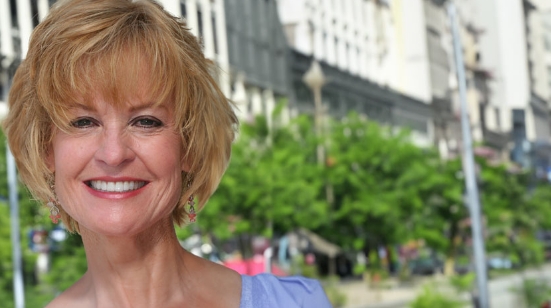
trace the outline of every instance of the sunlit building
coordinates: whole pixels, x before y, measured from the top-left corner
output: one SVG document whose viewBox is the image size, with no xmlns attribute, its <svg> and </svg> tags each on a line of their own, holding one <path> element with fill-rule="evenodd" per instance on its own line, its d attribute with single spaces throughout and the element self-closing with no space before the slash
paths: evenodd
<svg viewBox="0 0 551 308">
<path fill-rule="evenodd" d="M 329 81 L 322 89 L 323 104 L 331 115 L 339 117 L 353 110 L 366 115 L 373 120 L 393 126 L 411 128 L 414 141 L 420 145 L 432 145 L 434 133 L 432 119 L 430 81 L 427 71 L 429 67 L 428 62 L 421 70 L 413 71 L 420 66 L 411 65 L 400 74 L 405 65 L 399 61 L 402 51 L 410 51 L 406 45 L 400 46 L 400 34 L 395 28 L 396 17 L 393 9 L 394 1 L 376 1 L 364 0 L 342 1 L 318 0 L 278 0 L 278 7 L 280 16 L 291 51 L 291 79 L 293 91 L 293 99 L 300 112 L 312 112 L 313 99 L 310 90 L 302 80 L 302 76 L 309 67 L 313 60 L 319 61 Z M 410 43 L 425 46 L 425 37 L 412 37 L 406 34 L 402 38 Z M 416 29 L 423 32 L 425 28 L 420 22 Z M 409 17 L 411 13 L 403 11 L 403 17 Z M 418 0 L 420 7 L 422 15 L 422 1 Z M 426 47 L 422 47 L 424 53 L 426 57 Z"/>
<path fill-rule="evenodd" d="M 511 146 L 511 159 L 524 167 L 536 167 L 538 174 L 543 174 L 550 164 L 551 150 L 551 137 L 549 109 L 549 83 L 545 60 L 544 25 L 541 14 L 542 5 L 547 1 L 529 0 L 489 0 L 475 2 L 477 18 L 484 32 L 480 44 L 480 63 L 491 72 L 492 77 L 488 84 L 491 95 L 489 103 L 496 113 L 495 121 L 487 121 L 487 127 L 510 132 L 512 141 Z"/>
<path fill-rule="evenodd" d="M 541 10 L 543 26 L 544 45 L 545 51 L 545 60 L 547 73 L 548 79 L 547 77 L 548 83 L 547 87 L 551 93 L 551 2 L 546 3 L 548 4 L 543 5 Z M 551 100 L 551 96 L 547 99 Z"/>
<path fill-rule="evenodd" d="M 466 86 L 466 103 L 475 154 L 486 157 L 488 159 L 501 162 L 509 160 L 509 133 L 503 130 L 499 124 L 498 108 L 489 104 L 492 94 L 489 88 L 489 83 L 493 77 L 492 72 L 482 65 L 481 58 L 480 44 L 485 38 L 486 33 L 478 21 L 475 2 L 479 0 L 463 0 L 456 2 L 456 22 L 459 32 L 459 39 L 461 43 Z M 461 103 L 459 99 L 459 86 L 457 82 L 457 69 L 455 61 L 451 61 L 451 115 L 446 118 L 440 119 L 444 130 L 440 140 L 441 149 L 450 157 L 456 157 L 462 154 L 462 147 L 463 139 L 461 125 Z M 447 36 L 449 48 L 453 47 L 453 37 Z M 448 52 L 453 56 L 455 51 Z M 446 15 L 447 23 L 450 18 Z"/>
</svg>

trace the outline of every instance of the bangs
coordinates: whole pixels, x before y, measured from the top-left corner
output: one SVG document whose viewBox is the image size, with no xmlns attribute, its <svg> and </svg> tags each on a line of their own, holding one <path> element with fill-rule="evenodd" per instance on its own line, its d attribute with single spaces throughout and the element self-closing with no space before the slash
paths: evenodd
<svg viewBox="0 0 551 308">
<path fill-rule="evenodd" d="M 182 97 L 182 93 L 175 93 L 181 89 L 187 88 L 189 82 L 185 75 L 191 75 L 189 70 L 183 71 L 181 51 L 169 38 L 164 38 L 157 24 L 148 23 L 145 16 L 133 14 L 111 26 L 101 30 L 101 36 L 95 31 L 76 38 L 67 33 L 66 42 L 67 48 L 58 49 L 56 56 L 43 60 L 40 71 L 36 71 L 37 94 L 42 104 L 56 126 L 64 130 L 69 129 L 70 121 L 68 110 L 78 104 L 91 107 L 93 100 L 99 96 L 107 102 L 117 107 L 121 107 L 139 99 L 155 104 L 176 104 L 175 109 L 187 108 L 180 102 L 175 102 L 174 97 Z"/>
</svg>

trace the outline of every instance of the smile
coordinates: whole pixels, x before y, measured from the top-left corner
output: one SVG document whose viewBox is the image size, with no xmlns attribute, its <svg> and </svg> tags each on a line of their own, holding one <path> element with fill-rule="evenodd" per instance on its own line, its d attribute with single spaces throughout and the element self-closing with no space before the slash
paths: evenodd
<svg viewBox="0 0 551 308">
<path fill-rule="evenodd" d="M 89 181 L 88 186 L 95 190 L 105 192 L 114 192 L 121 193 L 136 190 L 144 186 L 147 183 L 144 181 L 123 181 L 117 182 L 95 181 Z"/>
</svg>

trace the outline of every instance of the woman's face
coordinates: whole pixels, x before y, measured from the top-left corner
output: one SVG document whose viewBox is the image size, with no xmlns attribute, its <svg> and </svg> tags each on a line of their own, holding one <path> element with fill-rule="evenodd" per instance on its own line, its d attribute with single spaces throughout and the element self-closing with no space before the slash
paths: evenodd
<svg viewBox="0 0 551 308">
<path fill-rule="evenodd" d="M 49 166 L 55 173 L 55 189 L 59 202 L 68 214 L 78 222 L 80 226 L 97 233 L 115 236 L 133 235 L 146 230 L 162 219 L 170 217 L 173 209 L 179 200 L 182 187 L 182 171 L 186 169 L 182 156 L 181 139 L 174 124 L 171 108 L 163 105 L 155 107 L 149 100 L 135 99 L 123 107 L 117 108 L 98 95 L 93 101 L 92 106 L 76 105 L 70 111 L 72 130 L 68 133 L 57 129 L 52 145 L 53 150 L 48 159 Z"/>
</svg>

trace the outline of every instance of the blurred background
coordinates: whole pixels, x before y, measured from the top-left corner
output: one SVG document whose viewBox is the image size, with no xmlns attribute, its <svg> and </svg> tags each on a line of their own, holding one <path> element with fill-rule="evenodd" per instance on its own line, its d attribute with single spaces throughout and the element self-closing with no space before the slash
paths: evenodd
<svg viewBox="0 0 551 308">
<path fill-rule="evenodd" d="M 198 223 L 177 230 L 182 246 L 196 254 L 224 264 L 246 275 L 269 271 L 277 275 L 299 274 L 321 279 L 335 307 L 470 307 L 476 297 L 470 215 L 466 205 L 465 177 L 462 165 L 463 142 L 453 40 L 447 8 L 451 1 L 439 0 L 165 0 L 161 2 L 170 13 L 184 18 L 190 30 L 201 40 L 205 55 L 218 66 L 214 73 L 224 93 L 235 103 L 241 123 L 229 169 L 218 190 L 198 217 Z M 467 104 L 475 157 L 492 307 L 538 307 L 551 298 L 551 266 L 546 265 L 551 256 L 551 0 L 455 0 L 467 88 Z M 20 184 L 19 195 L 20 244 L 26 307 L 42 307 L 87 271 L 81 238 L 48 221 L 47 209 L 38 205 Z M 7 96 L 14 72 L 26 55 L 30 33 L 56 2 L 51 0 L 0 0 L 0 114 L 5 116 Z M 14 262 L 10 232 L 5 137 L 0 144 L 0 302 L 4 308 L 14 306 Z"/>
</svg>

